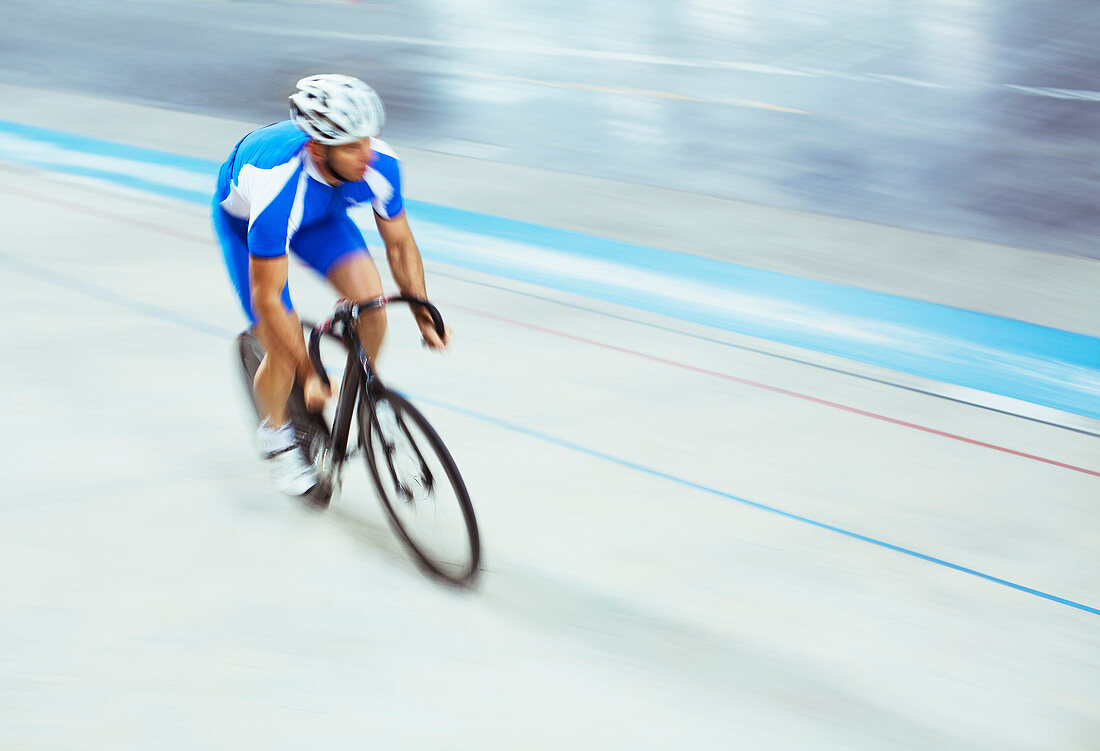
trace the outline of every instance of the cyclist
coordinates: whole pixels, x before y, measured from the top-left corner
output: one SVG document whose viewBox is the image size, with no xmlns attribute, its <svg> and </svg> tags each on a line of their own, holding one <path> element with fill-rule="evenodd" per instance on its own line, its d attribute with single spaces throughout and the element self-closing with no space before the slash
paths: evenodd
<svg viewBox="0 0 1100 751">
<path fill-rule="evenodd" d="M 390 147 L 378 137 L 385 117 L 382 102 L 373 88 L 351 76 L 328 74 L 302 78 L 290 98 L 290 119 L 250 132 L 239 142 L 221 168 L 213 204 L 213 219 L 229 274 L 244 311 L 267 353 L 255 375 L 254 390 L 266 415 L 258 429 L 258 444 L 277 484 L 286 494 L 305 495 L 317 482 L 316 473 L 297 446 L 287 413 L 287 400 L 296 377 L 302 385 L 308 409 L 320 410 L 330 395 L 311 366 L 300 321 L 291 302 L 287 280 L 289 250 L 324 277 L 347 299 L 368 301 L 382 295 L 381 279 L 360 231 L 347 214 L 347 207 L 370 202 L 393 277 L 404 294 L 426 297 L 422 261 L 404 213 L 398 159 Z M 362 315 L 358 333 L 372 363 L 384 337 L 387 317 L 381 308 Z M 440 339 L 426 313 L 413 310 L 424 340 L 433 349 L 443 349 L 450 341 L 450 330 Z"/>
</svg>

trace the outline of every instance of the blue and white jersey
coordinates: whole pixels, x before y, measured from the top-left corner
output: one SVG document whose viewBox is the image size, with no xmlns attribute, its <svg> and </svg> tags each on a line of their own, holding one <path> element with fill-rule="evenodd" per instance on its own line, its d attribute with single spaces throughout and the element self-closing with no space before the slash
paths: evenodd
<svg viewBox="0 0 1100 751">
<path fill-rule="evenodd" d="M 398 158 L 385 142 L 377 138 L 370 139 L 375 160 L 360 181 L 343 183 L 335 188 L 324 181 L 305 148 L 308 137 L 289 120 L 255 130 L 243 138 L 220 171 L 215 203 L 229 215 L 247 223 L 247 245 L 249 254 L 260 257 L 275 257 L 288 253 L 293 237 L 299 230 L 346 213 L 348 206 L 369 202 L 376 213 L 384 218 L 393 218 L 403 210 Z"/>
</svg>

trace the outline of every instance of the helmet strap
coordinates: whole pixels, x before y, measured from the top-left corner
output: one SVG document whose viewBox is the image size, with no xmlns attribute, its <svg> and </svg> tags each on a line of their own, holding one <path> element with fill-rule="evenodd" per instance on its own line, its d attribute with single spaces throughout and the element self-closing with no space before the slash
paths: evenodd
<svg viewBox="0 0 1100 751">
<path fill-rule="evenodd" d="M 315 141 L 310 141 L 310 151 L 311 155 L 320 168 L 323 168 L 324 176 L 326 180 L 330 179 L 340 182 L 338 183 L 348 182 L 336 169 L 332 162 L 330 155 L 329 146 Z"/>
<path fill-rule="evenodd" d="M 340 175 L 331 161 L 329 148 L 325 145 L 324 150 L 324 165 L 328 173 L 341 182 L 346 182 L 342 175 Z"/>
</svg>

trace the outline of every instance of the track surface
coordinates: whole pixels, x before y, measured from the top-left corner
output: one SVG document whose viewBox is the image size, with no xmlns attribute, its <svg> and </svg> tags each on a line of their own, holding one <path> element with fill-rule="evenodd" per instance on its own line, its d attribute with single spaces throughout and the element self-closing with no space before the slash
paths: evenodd
<svg viewBox="0 0 1100 751">
<path fill-rule="evenodd" d="M 13 749 L 1091 749 L 1100 735 L 1097 437 L 925 393 L 895 372 L 859 370 L 849 362 L 586 296 L 435 260 L 427 266 L 430 293 L 457 332 L 447 357 L 424 353 L 408 319 L 394 313 L 382 367 L 438 427 L 462 467 L 475 500 L 486 546 L 482 587 L 453 593 L 420 577 L 386 527 L 361 466 L 348 465 L 344 493 L 326 514 L 312 514 L 270 489 L 250 442 L 229 349 L 240 320 L 203 207 L 88 177 L 0 161 L 0 309 L 8 336 L 0 372 L 0 466 L 6 479 L 0 524 L 0 747 Z M 256 4 L 84 4 L 56 13 L 58 50 L 46 53 L 29 21 L 30 5 L 5 3 L 23 50 L 0 51 L 0 76 L 99 95 L 42 95 L 4 86 L 0 119 L 215 160 L 250 123 L 118 104 L 109 94 L 155 100 L 97 69 L 134 43 L 135 19 L 157 19 L 163 33 L 138 35 L 148 70 L 175 71 L 176 35 L 186 23 L 256 21 Z M 1096 334 L 1095 262 L 784 213 L 744 243 L 774 243 L 781 269 Z M 676 247 L 670 224 L 639 220 L 638 196 L 660 197 L 648 205 L 718 206 L 707 198 L 409 148 L 413 197 L 654 245 Z M 444 137 L 421 133 L 396 81 L 419 61 L 426 81 L 445 53 L 480 64 L 467 48 L 403 43 L 403 54 L 361 71 L 389 88 L 395 141 Z M 347 32 L 340 13 L 374 13 L 370 33 L 411 34 L 397 22 L 427 5 L 270 5 L 264 23 L 305 19 Z M 64 50 L 67 23 L 112 14 L 117 44 L 87 34 L 84 66 L 41 64 Z M 566 110 L 597 91 L 502 81 L 480 90 L 503 106 L 526 91 L 535 102 L 555 91 Z M 298 307 L 322 315 L 332 294 L 297 266 L 291 270 Z M 698 244 L 746 261 L 744 248 L 729 247 L 721 218 L 697 223 Z M 218 40 L 213 31 L 196 37 L 189 59 L 196 88 L 219 67 L 202 50 Z M 435 40 L 473 33 L 484 16 L 423 25 L 415 34 Z M 646 36 L 648 54 L 730 60 L 705 45 L 683 48 Z M 278 89 L 307 51 L 267 69 L 266 89 Z M 489 242 L 444 226 L 431 231 L 440 242 Z M 904 279 L 876 275 L 873 250 L 904 270 Z M 673 109 L 704 104 L 638 94 L 637 101 Z M 480 189 L 472 176 L 507 176 L 498 194 Z M 593 217 L 572 208 L 576 196 L 601 196 Z M 757 107 L 725 105 L 747 117 L 795 116 Z M 603 108 L 636 100 L 610 91 L 592 97 Z M 614 68 L 578 64 L 574 78 Z M 673 90 L 677 81 L 653 81 L 654 90 Z M 607 36 L 607 49 L 636 49 Z"/>
<path fill-rule="evenodd" d="M 432 291 L 458 332 L 453 353 L 440 359 L 419 351 L 409 322 L 395 314 L 385 364 L 388 377 L 417 397 L 454 450 L 476 498 L 487 547 L 482 589 L 464 594 L 440 590 L 419 577 L 388 534 L 360 468 L 350 465 L 344 496 L 326 516 L 311 515 L 271 490 L 251 452 L 228 355 L 234 309 L 199 209 L 21 169 L 4 169 L 4 213 L 12 246 L 0 261 L 11 361 L 3 376 L 8 489 L 2 545 L 9 572 L 2 603 L 6 688 L 1 735 L 8 747 L 293 748 L 321 737 L 336 749 L 363 742 L 454 747 L 728 748 L 731 740 L 776 748 L 1086 748 L 1096 732 L 1096 438 L 736 349 L 669 320 L 659 329 L 580 309 L 569 296 L 438 265 L 429 269 Z M 303 309 L 324 310 L 328 294 L 302 272 L 294 290 Z M 36 195 L 65 199 L 67 222 L 52 221 L 56 208 Z M 628 311 L 584 300 L 584 308 L 620 316 Z"/>
</svg>

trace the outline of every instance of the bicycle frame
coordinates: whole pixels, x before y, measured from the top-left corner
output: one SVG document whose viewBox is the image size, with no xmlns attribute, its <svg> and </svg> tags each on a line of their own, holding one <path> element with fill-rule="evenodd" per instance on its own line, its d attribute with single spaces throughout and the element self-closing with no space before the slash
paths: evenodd
<svg viewBox="0 0 1100 751">
<path fill-rule="evenodd" d="M 397 301 L 425 307 L 428 312 L 439 335 L 444 336 L 444 326 L 438 310 L 428 300 L 402 295 L 395 295 L 361 303 L 351 303 L 343 299 L 337 303 L 333 316 L 315 325 L 310 333 L 309 354 L 314 368 L 326 386 L 331 388 L 331 382 L 320 359 L 320 338 L 326 335 L 338 340 L 349 349 L 330 436 L 321 450 L 318 468 L 322 481 L 333 487 L 338 483 L 340 470 L 348 457 L 347 446 L 357 402 L 361 394 L 369 410 L 368 418 L 381 435 L 381 430 L 377 423 L 374 394 L 381 384 L 359 339 L 357 324 L 362 313 Z M 398 479 L 387 449 L 387 465 L 397 487 L 404 495 L 409 492 Z M 423 465 L 424 460 L 417 449 L 418 458 Z M 408 434 L 408 428 L 402 425 L 402 429 Z"/>
</svg>

